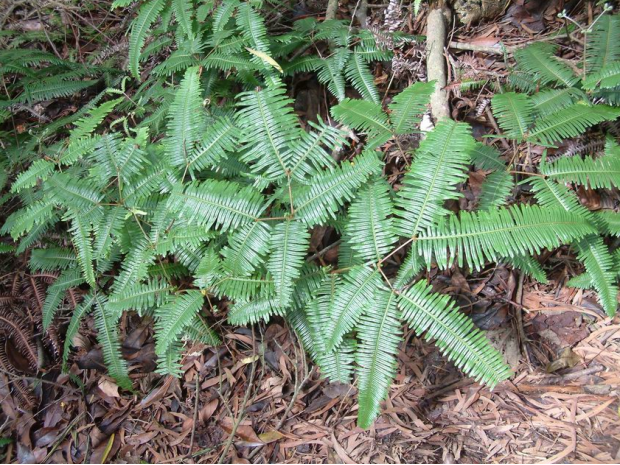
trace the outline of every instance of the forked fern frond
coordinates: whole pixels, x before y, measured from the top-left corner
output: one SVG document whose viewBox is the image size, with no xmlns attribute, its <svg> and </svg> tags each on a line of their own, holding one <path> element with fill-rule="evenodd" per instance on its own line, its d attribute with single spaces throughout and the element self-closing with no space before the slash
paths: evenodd
<svg viewBox="0 0 620 465">
<path fill-rule="evenodd" d="M 271 226 L 266 222 L 252 222 L 241 228 L 229 237 L 228 244 L 221 252 L 224 257 L 222 264 L 223 268 L 234 275 L 241 276 L 248 276 L 254 272 L 256 268 L 262 264 L 265 255 L 269 249 L 270 238 L 272 231 Z"/>
<path fill-rule="evenodd" d="M 201 90 L 199 74 L 199 69 L 196 67 L 187 69 L 171 105 L 168 116 L 167 137 L 165 143 L 168 158 L 174 166 L 190 166 L 190 156 L 204 126 L 204 118 L 202 117 Z"/>
</svg>

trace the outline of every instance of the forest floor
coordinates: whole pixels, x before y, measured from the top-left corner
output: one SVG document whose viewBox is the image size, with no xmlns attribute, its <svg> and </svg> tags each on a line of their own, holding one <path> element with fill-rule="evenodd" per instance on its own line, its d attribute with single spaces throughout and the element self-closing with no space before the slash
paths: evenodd
<svg viewBox="0 0 620 465">
<path fill-rule="evenodd" d="M 431 273 L 435 289 L 453 295 L 503 353 L 516 374 L 491 391 L 461 374 L 435 347 L 407 332 L 400 347 L 398 373 L 380 418 L 367 432 L 356 427 L 356 388 L 349 385 L 328 384 L 306 356 L 297 338 L 280 318 L 251 328 L 235 328 L 222 321 L 217 326 L 224 342 L 221 347 L 187 346 L 181 379 L 156 375 L 152 325 L 134 315 L 123 316 L 121 329 L 123 354 L 131 366 L 135 393 L 122 394 L 105 372 L 92 321 L 87 319 L 77 343 L 69 374 L 62 374 L 54 361 L 32 374 L 21 360 L 0 360 L 1 432 L 5 462 L 40 463 L 84 462 L 151 463 L 195 462 L 270 463 L 457 463 L 620 462 L 620 319 L 606 317 L 593 292 L 565 287 L 567 279 L 576 274 L 577 261 L 566 247 L 541 257 L 549 271 L 549 284 L 539 284 L 502 265 L 466 277 L 457 269 Z M 566 1 L 516 2 L 497 18 L 484 20 L 476 26 L 453 26 L 449 40 L 460 43 L 447 50 L 452 118 L 466 120 L 483 135 L 495 124 L 486 107 L 491 93 L 485 86 L 469 93 L 459 90 L 454 77 L 499 80 L 507 73 L 502 53 L 474 51 L 526 43 L 562 30 L 564 24 L 556 15 Z M 40 305 L 42 293 L 48 282 L 46 276 L 30 275 L 25 260 L 0 263 L 0 297 L 20 293 Z M 103 3 L 86 17 L 69 9 L 69 21 L 85 21 L 101 28 L 113 39 L 122 42 L 126 20 L 114 17 Z M 424 76 L 423 43 L 398 56 L 409 80 Z M 18 7 L 3 19 L 9 28 L 45 28 L 45 21 L 25 15 Z M 397 27 L 406 33 L 423 34 L 426 20 L 424 8 L 416 18 L 407 8 Z M 369 25 L 384 26 L 386 5 L 369 4 Z M 314 112 L 303 103 L 323 100 L 325 94 L 309 87 L 296 110 Z M 394 75 L 378 66 L 375 78 L 387 95 Z M 583 202 L 617 204 L 619 198 L 602 198 L 586 190 L 580 194 Z M 356 2 L 340 2 L 339 18 L 350 18 Z M 577 20 L 592 21 L 592 9 L 577 7 Z M 472 172 L 468 189 L 481 185 Z M 465 191 L 462 202 L 472 201 L 475 192 Z M 77 53 L 94 53 L 89 43 Z M 60 53 L 68 53 L 75 44 L 68 42 Z"/>
</svg>

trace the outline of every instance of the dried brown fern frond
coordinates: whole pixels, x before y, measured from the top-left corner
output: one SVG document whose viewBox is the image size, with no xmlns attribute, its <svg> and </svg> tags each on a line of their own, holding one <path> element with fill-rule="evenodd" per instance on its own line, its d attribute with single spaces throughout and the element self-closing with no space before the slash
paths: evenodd
<svg viewBox="0 0 620 465">
<path fill-rule="evenodd" d="M 4 335 L 6 339 L 11 339 L 19 351 L 27 360 L 32 370 L 37 371 L 39 364 L 39 358 L 34 336 L 25 319 L 8 309 L 0 309 L 0 330 Z"/>
<path fill-rule="evenodd" d="M 20 406 L 23 410 L 33 410 L 37 404 L 36 399 L 26 382 L 17 375 L 15 369 L 8 359 L 4 342 L 0 344 L 0 368 L 4 373 L 8 379 L 9 389 L 15 396 Z"/>
</svg>

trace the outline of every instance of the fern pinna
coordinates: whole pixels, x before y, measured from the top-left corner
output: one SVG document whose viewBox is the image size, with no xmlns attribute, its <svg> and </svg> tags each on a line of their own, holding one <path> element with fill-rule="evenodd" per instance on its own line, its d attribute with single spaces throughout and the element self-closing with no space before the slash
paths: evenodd
<svg viewBox="0 0 620 465">
<path fill-rule="evenodd" d="M 142 5 L 131 32 L 130 72 L 138 79 L 145 34 L 166 11 L 177 19 L 176 36 L 191 53 L 183 60 L 177 49 L 161 66 L 180 79 L 177 87 L 152 79 L 137 92 L 159 96 L 135 113 L 144 119 L 117 119 L 129 103 L 116 88 L 111 89 L 76 119 L 68 138 L 44 146 L 43 154 L 14 180 L 11 188 L 24 205 L 7 219 L 1 230 L 12 235 L 21 250 L 32 246 L 31 268 L 60 271 L 60 277 L 49 290 L 45 304 L 44 326 L 53 321 L 66 289 L 80 285 L 89 291 L 72 313 L 63 353 L 65 362 L 82 317 L 92 311 L 106 363 L 121 387 L 132 388 L 126 365 L 120 354 L 117 323 L 124 310 L 154 317 L 158 372 L 179 376 L 184 339 L 217 345 L 219 339 L 208 323 L 225 306 L 230 324 L 253 324 L 279 315 L 289 322 L 327 379 L 350 383 L 355 375 L 359 389 L 359 425 L 368 428 L 377 416 L 394 377 L 403 324 L 430 340 L 458 367 L 478 381 L 494 386 L 511 375 L 502 357 L 449 296 L 436 293 L 420 273 L 431 265 L 445 269 L 456 263 L 479 270 L 490 261 L 503 261 L 544 280 L 544 271 L 531 257 L 543 249 L 573 244 L 585 264 L 592 285 L 609 301 L 615 289 L 599 285 L 599 279 L 610 280 L 617 269 L 598 233 L 602 224 L 617 235 L 617 221 L 614 215 L 584 212 L 570 195 L 560 191 L 557 203 L 537 190 L 538 205 L 503 206 L 512 180 L 505 164 L 491 148 L 475 141 L 467 124 L 444 120 L 419 144 L 397 191 L 386 181 L 383 144 L 415 132 L 435 85 L 416 82 L 403 90 L 384 109 L 367 70 L 369 60 L 383 59 L 369 37 L 351 37 L 341 22 L 302 22 L 288 36 L 269 37 L 259 12 L 246 2 L 225 2 L 214 10 L 206 32 L 191 1 L 150 0 Z M 313 70 L 340 102 L 330 110 L 336 124 L 319 120 L 302 129 L 282 75 Z M 615 117 L 617 110 L 597 105 L 585 123 L 548 122 L 532 130 L 533 119 L 525 113 L 517 126 L 498 113 L 501 126 L 519 138 L 548 142 L 582 127 Z M 460 197 L 459 188 L 471 164 L 499 172 L 477 211 L 454 214 L 444 204 Z M 564 182 L 588 182 L 604 188 L 616 183 L 600 171 L 616 164 L 617 150 L 610 144 L 610 160 L 586 162 L 590 174 L 575 173 L 571 163 L 549 163 L 542 178 L 561 190 Z M 310 254 L 311 230 L 330 225 L 340 234 L 338 269 L 318 265 Z M 216 105 L 214 79 L 234 68 L 244 89 L 236 94 L 233 105 Z M 322 63 L 307 55 L 287 61 L 288 51 L 306 43 L 308 38 L 330 41 L 334 53 Z M 351 129 L 365 136 L 359 155 L 342 158 Z M 67 242 L 53 244 L 45 233 L 61 224 L 67 228 Z M 406 257 L 397 273 L 388 270 L 386 263 L 406 249 Z M 344 90 L 348 79 L 362 99 L 346 98 Z M 165 137 L 154 132 L 154 117 L 165 124 Z M 210 46 L 212 53 L 200 59 L 202 48 Z M 528 112 L 536 105 L 525 103 Z"/>
</svg>

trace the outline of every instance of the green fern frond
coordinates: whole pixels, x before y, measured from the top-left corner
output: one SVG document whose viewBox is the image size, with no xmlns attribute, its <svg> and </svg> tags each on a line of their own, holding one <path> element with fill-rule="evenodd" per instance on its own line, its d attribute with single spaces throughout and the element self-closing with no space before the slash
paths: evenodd
<svg viewBox="0 0 620 465">
<path fill-rule="evenodd" d="M 191 0 L 172 0 L 172 9 L 176 18 L 176 20 L 189 40 L 193 40 L 194 36 L 193 23 L 193 19 L 192 17 L 194 12 L 192 2 Z"/>
<path fill-rule="evenodd" d="M 531 98 L 534 112 L 540 117 L 544 117 L 570 106 L 580 100 L 587 100 L 586 94 L 578 88 L 570 87 L 569 88 L 545 90 L 534 94 Z"/>
<path fill-rule="evenodd" d="M 155 67 L 152 71 L 154 75 L 159 77 L 170 76 L 176 73 L 198 66 L 200 62 L 192 52 L 184 49 L 174 51 L 165 61 L 164 61 Z"/>
<path fill-rule="evenodd" d="M 375 301 L 362 316 L 357 326 L 357 334 L 360 341 L 356 351 L 356 355 L 359 396 L 358 425 L 362 428 L 369 428 L 379 414 L 381 402 L 386 398 L 396 372 L 397 364 L 398 345 L 401 341 L 401 334 L 400 313 L 397 309 L 395 293 L 382 291 L 375 294 Z"/>
<path fill-rule="evenodd" d="M 309 300 L 316 295 L 316 292 L 326 280 L 328 276 L 329 267 L 319 267 L 311 262 L 305 262 L 301 270 L 301 274 L 300 278 L 296 280 L 293 295 L 293 302 L 292 309 L 302 309 Z"/>
<path fill-rule="evenodd" d="M 80 118 L 74 124 L 75 126 L 70 135 L 70 139 L 72 143 L 87 137 L 91 136 L 94 131 L 109 114 L 124 100 L 124 96 L 105 102 L 98 106 L 89 109 L 87 115 Z"/>
<path fill-rule="evenodd" d="M 407 134 L 412 132 L 419 120 L 420 115 L 424 113 L 429 102 L 431 94 L 435 91 L 435 82 L 416 82 L 405 89 L 395 96 L 389 106 L 390 112 L 390 119 L 392 123 L 393 131 L 397 134 Z"/>
<path fill-rule="evenodd" d="M 317 70 L 321 68 L 322 60 L 318 57 L 310 55 L 296 58 L 282 65 L 285 76 L 291 76 L 298 73 L 303 73 L 312 72 Z"/>
<path fill-rule="evenodd" d="M 535 74 L 542 85 L 552 84 L 560 84 L 567 87 L 573 87 L 579 79 L 569 67 L 560 62 L 555 56 L 556 47 L 552 44 L 539 42 L 514 52 L 518 67 L 526 72 Z"/>
<path fill-rule="evenodd" d="M 95 277 L 93 262 L 94 257 L 92 239 L 91 235 L 92 231 L 92 225 L 82 217 L 80 213 L 76 212 L 71 215 L 71 226 L 69 230 L 71 234 L 73 244 L 77 252 L 77 259 L 83 274 L 85 281 L 90 285 L 94 287 L 96 278 Z"/>
<path fill-rule="evenodd" d="M 181 362 L 185 347 L 185 346 L 181 340 L 175 339 L 170 345 L 165 353 L 158 355 L 157 362 L 157 368 L 154 372 L 162 376 L 171 376 L 179 378 L 183 375 L 183 372 Z"/>
<path fill-rule="evenodd" d="M 560 208 L 578 214 L 585 219 L 591 221 L 592 215 L 590 211 L 580 203 L 575 193 L 569 190 L 567 186 L 546 178 L 540 177 L 534 177 L 528 180 L 538 204 L 546 208 Z"/>
<path fill-rule="evenodd" d="M 586 36 L 587 41 L 585 49 L 587 70 L 589 73 L 598 71 L 610 64 L 611 62 L 620 60 L 620 45 L 617 39 L 620 35 L 620 16 L 616 15 L 604 15 L 598 19 L 593 26 L 593 31 Z"/>
<path fill-rule="evenodd" d="M 331 382 L 337 382 L 345 384 L 350 384 L 354 369 L 355 354 L 357 350 L 357 344 L 355 339 L 348 337 L 343 339 L 339 347 L 332 351 L 322 352 L 317 356 L 316 361 L 321 370 L 321 374 Z"/>
<path fill-rule="evenodd" d="M 167 136 L 165 144 L 167 154 L 171 163 L 176 166 L 185 166 L 189 164 L 189 158 L 194 146 L 200 138 L 200 134 L 204 127 L 204 121 L 201 102 L 201 88 L 199 80 L 199 69 L 195 67 L 187 70 L 171 105 L 168 116 Z"/>
<path fill-rule="evenodd" d="M 525 138 L 534 121 L 534 104 L 531 98 L 525 94 L 510 92 L 509 93 L 497 94 L 493 97 L 492 101 L 493 111 L 498 120 L 498 124 L 505 132 L 508 137 L 513 138 L 519 141 Z"/>
<path fill-rule="evenodd" d="M 512 175 L 507 170 L 499 170 L 492 173 L 486 177 L 481 186 L 481 192 L 478 204 L 478 210 L 490 210 L 505 205 L 508 197 L 511 193 L 514 186 Z"/>
<path fill-rule="evenodd" d="M 383 50 L 374 45 L 360 43 L 359 45 L 355 46 L 354 50 L 354 54 L 360 57 L 367 62 L 378 61 L 390 61 L 393 56 L 393 52 L 387 50 Z"/>
<path fill-rule="evenodd" d="M 63 270 L 74 267 L 77 259 L 73 250 L 64 248 L 58 248 L 37 249 L 33 249 L 30 256 L 29 265 L 30 269 L 34 271 L 38 270 L 43 271 Z"/>
<path fill-rule="evenodd" d="M 267 37 L 267 31 L 262 17 L 254 9 L 250 3 L 243 2 L 237 8 L 237 13 L 236 17 L 237 27 L 239 31 L 249 42 L 252 48 L 261 52 L 269 52 L 269 43 Z"/>
<path fill-rule="evenodd" d="M 434 257 L 440 268 L 445 269 L 457 258 L 459 266 L 463 266 L 464 258 L 476 270 L 481 269 L 487 259 L 495 261 L 504 257 L 537 253 L 544 248 L 555 248 L 596 232 L 595 228 L 588 221 L 578 214 L 558 209 L 544 209 L 537 206 L 522 205 L 490 211 L 474 213 L 462 212 L 459 217 L 451 215 L 445 223 L 421 232 L 416 242 L 429 267 Z"/>
<path fill-rule="evenodd" d="M 165 304 L 155 309 L 156 322 L 155 327 L 156 330 L 155 335 L 156 340 L 155 351 L 158 357 L 164 357 L 171 345 L 176 341 L 203 306 L 204 297 L 200 291 L 194 290 L 188 290 L 181 294 L 176 296 Z"/>
<path fill-rule="evenodd" d="M 333 300 L 330 306 L 327 319 L 323 323 L 327 351 L 331 351 L 338 347 L 346 334 L 354 328 L 365 311 L 375 303 L 375 293 L 383 288 L 381 276 L 378 270 L 363 266 L 358 266 L 347 273 L 344 278 L 342 284 L 337 286 Z"/>
<path fill-rule="evenodd" d="M 572 157 L 562 157 L 552 163 L 546 164 L 541 167 L 541 173 L 548 177 L 549 179 L 565 183 L 572 182 L 592 188 L 608 188 L 620 186 L 620 157 L 610 156 L 603 156 L 595 159 L 589 156 L 582 159 L 577 156 Z"/>
<path fill-rule="evenodd" d="M 363 100 L 354 100 L 346 98 L 337 105 L 331 108 L 331 113 L 334 118 L 343 124 L 362 132 L 366 133 L 368 137 L 369 149 L 378 147 L 389 140 L 392 136 L 392 129 L 389 124 L 387 116 L 383 111 L 381 106 L 372 102 Z"/>
<path fill-rule="evenodd" d="M 597 72 L 589 75 L 584 81 L 583 85 L 585 89 L 592 90 L 596 88 L 605 89 L 611 89 L 620 86 L 620 60 L 607 65 Z"/>
<path fill-rule="evenodd" d="M 346 66 L 345 73 L 347 78 L 352 84 L 355 89 L 361 94 L 363 98 L 378 104 L 380 103 L 379 93 L 374 83 L 374 78 L 370 71 L 366 62 L 361 56 L 354 53 L 348 61 Z"/>
<path fill-rule="evenodd" d="M 145 311 L 155 307 L 163 305 L 174 289 L 174 287 L 163 281 L 151 280 L 144 283 L 139 283 L 131 284 L 117 294 L 113 294 L 109 296 L 108 305 L 108 309 L 118 315 L 127 310 L 134 310 L 141 314 Z"/>
<path fill-rule="evenodd" d="M 285 154 L 293 141 L 299 138 L 300 130 L 297 118 L 293 111 L 292 100 L 287 97 L 283 87 L 265 89 L 258 91 L 246 92 L 239 95 L 239 110 L 236 115 L 236 126 L 244 129 L 244 136 L 241 141 L 243 145 L 243 153 L 240 161 L 251 163 L 253 171 L 269 178 L 277 179 L 285 176 L 289 167 L 285 161 Z"/>
<path fill-rule="evenodd" d="M 209 346 L 216 346 L 221 344 L 221 340 L 215 331 L 205 323 L 199 315 L 196 315 L 195 317 L 185 330 L 184 339 L 200 342 Z"/>
<path fill-rule="evenodd" d="M 498 150 L 492 146 L 485 145 L 477 141 L 469 152 L 472 161 L 477 169 L 488 170 L 501 170 L 506 168 L 506 163 L 500 159 L 500 154 Z"/>
<path fill-rule="evenodd" d="M 474 146 L 474 140 L 467 125 L 449 120 L 440 122 L 421 144 L 416 152 L 412 165 L 403 180 L 403 185 L 397 194 L 395 202 L 396 206 L 394 226 L 397 233 L 401 236 L 412 237 L 425 228 L 436 223 L 449 212 L 444 206 L 445 201 L 460 198 L 456 186 L 467 179 L 466 169 L 470 161 L 469 152 Z"/>
<path fill-rule="evenodd" d="M 285 310 L 279 304 L 279 299 L 263 299 L 237 303 L 230 307 L 228 315 L 228 320 L 230 324 L 237 325 L 251 325 L 257 323 L 262 320 L 267 322 L 273 315 L 284 316 Z"/>
<path fill-rule="evenodd" d="M 205 69 L 217 69 L 221 71 L 227 72 L 233 69 L 240 71 L 249 71 L 255 69 L 256 65 L 246 56 L 232 55 L 221 53 L 212 53 L 201 62 Z"/>
<path fill-rule="evenodd" d="M 223 117 L 218 119 L 206 129 L 201 141 L 195 149 L 187 155 L 187 166 L 191 172 L 204 170 L 209 167 L 215 167 L 221 159 L 225 157 L 226 152 L 231 152 L 235 149 L 238 136 L 237 129 L 228 118 Z"/>
<path fill-rule="evenodd" d="M 143 5 L 140 9 L 138 16 L 132 24 L 129 42 L 129 67 L 130 71 L 136 79 L 140 79 L 139 72 L 139 65 L 140 53 L 145 41 L 149 29 L 159 16 L 165 5 L 166 0 L 153 0 Z"/>
<path fill-rule="evenodd" d="M 225 270 L 235 275 L 242 276 L 250 276 L 263 262 L 264 256 L 269 250 L 270 236 L 272 231 L 268 222 L 254 222 L 248 224 L 229 236 L 228 245 L 221 252 L 224 257 L 222 265 Z"/>
<path fill-rule="evenodd" d="M 214 33 L 217 33 L 223 31 L 225 27 L 232 17 L 235 10 L 240 4 L 238 0 L 228 0 L 230 1 L 223 2 L 217 7 L 213 14 L 213 29 Z"/>
<path fill-rule="evenodd" d="M 53 284 L 48 288 L 42 311 L 42 321 L 43 329 L 46 330 L 53 320 L 58 307 L 61 303 L 67 290 L 78 286 L 84 283 L 84 281 L 78 269 L 73 268 L 68 270 L 63 271 Z"/>
<path fill-rule="evenodd" d="M 272 233 L 270 242 L 271 254 L 267 263 L 267 268 L 273 277 L 275 282 L 278 306 L 284 308 L 289 306 L 294 286 L 294 282 L 300 275 L 300 270 L 307 252 L 310 239 L 310 235 L 306 227 L 303 223 L 296 221 L 284 221 L 275 226 Z"/>
<path fill-rule="evenodd" d="M 94 295 L 95 317 L 95 326 L 98 332 L 97 338 L 101 346 L 104 360 L 110 375 L 122 389 L 132 390 L 132 383 L 128 375 L 127 364 L 122 356 L 121 351 L 117 327 L 117 319 L 113 319 L 106 310 L 107 302 L 106 297 L 96 294 Z"/>
<path fill-rule="evenodd" d="M 49 192 L 56 202 L 66 207 L 81 211 L 82 213 L 89 210 L 94 207 L 98 207 L 103 198 L 103 194 L 92 185 L 92 181 L 73 177 L 68 174 L 57 172 L 47 181 L 47 185 L 52 188 Z"/>
<path fill-rule="evenodd" d="M 567 287 L 572 287 L 582 289 L 592 289 L 593 287 L 592 279 L 589 273 L 585 272 L 570 279 L 566 284 Z"/>
<path fill-rule="evenodd" d="M 293 142 L 290 149 L 284 156 L 286 165 L 291 167 L 290 172 L 291 176 L 297 180 L 304 181 L 308 175 L 314 175 L 320 173 L 326 168 L 330 168 L 334 166 L 334 161 L 331 156 L 324 148 L 334 151 L 342 147 L 345 143 L 342 131 L 325 123 L 319 119 L 319 123 L 308 122 L 314 130 L 309 132 L 302 132 L 298 140 Z"/>
<path fill-rule="evenodd" d="M 54 215 L 54 198 L 47 197 L 15 212 L 7 219 L 0 231 L 0 232 L 5 233 L 10 231 L 11 235 L 15 240 L 25 233 L 33 230 L 35 226 L 47 223 Z"/>
<path fill-rule="evenodd" d="M 96 258 L 101 258 L 106 257 L 113 246 L 115 239 L 119 237 L 121 230 L 124 225 L 127 212 L 124 208 L 120 207 L 105 208 L 102 219 L 94 229 L 95 237 L 93 248 L 93 253 Z"/>
<path fill-rule="evenodd" d="M 587 128 L 602 122 L 614 120 L 620 116 L 620 110 L 608 106 L 600 105 L 589 106 L 588 104 L 576 103 L 564 109 L 540 119 L 536 122 L 536 126 L 529 133 L 528 140 L 533 141 L 538 141 L 544 145 L 548 145 L 583 134 Z"/>
<path fill-rule="evenodd" d="M 353 248 L 361 259 L 365 261 L 372 260 L 376 262 L 382 259 L 391 249 L 397 238 L 393 230 L 391 216 L 392 210 L 392 202 L 390 196 L 391 189 L 388 183 L 382 180 L 373 180 L 361 189 L 349 209 L 349 219 L 347 223 L 347 233 Z"/>
<path fill-rule="evenodd" d="M 275 286 L 275 281 L 271 277 L 259 275 L 254 275 L 246 277 L 242 277 L 231 275 L 225 275 L 215 282 L 210 288 L 218 298 L 223 298 L 225 297 L 231 300 L 240 301 L 248 301 L 255 297 L 264 298 L 271 298 L 276 295 Z"/>
<path fill-rule="evenodd" d="M 34 162 L 27 170 L 22 172 L 16 179 L 11 186 L 11 193 L 17 193 L 23 189 L 35 186 L 39 180 L 44 180 L 53 172 L 55 167 L 54 163 L 44 159 L 41 159 Z"/>
<path fill-rule="evenodd" d="M 65 338 L 63 348 L 63 370 L 65 373 L 71 347 L 73 344 L 74 337 L 78 334 L 80 324 L 83 318 L 92 308 L 96 301 L 96 295 L 91 292 L 85 296 L 83 300 L 73 311 L 69 325 L 65 334 Z"/>
<path fill-rule="evenodd" d="M 417 248 L 412 247 L 401 265 L 394 281 L 393 286 L 396 289 L 401 289 L 410 284 L 419 272 L 423 269 L 425 264 L 423 258 L 419 254 Z"/>
<path fill-rule="evenodd" d="M 67 97 L 94 85 L 97 84 L 98 80 L 68 81 L 61 80 L 56 78 L 42 81 L 33 84 L 26 89 L 25 96 L 25 100 L 31 103 L 39 102 L 45 100 L 50 100 L 63 97 Z"/>
<path fill-rule="evenodd" d="M 316 224 L 325 222 L 331 218 L 335 218 L 335 212 L 346 202 L 352 199 L 355 191 L 373 174 L 377 174 L 382 167 L 382 163 L 374 152 L 368 150 L 350 162 L 344 162 L 338 167 L 324 173 L 316 175 L 309 179 L 309 186 L 299 187 L 294 198 L 295 216 L 311 227 Z"/>
<path fill-rule="evenodd" d="M 348 49 L 344 48 L 340 48 L 330 57 L 322 60 L 320 68 L 318 70 L 317 77 L 321 83 L 325 84 L 330 92 L 341 102 L 345 99 L 346 89 L 344 73 L 348 62 L 350 53 Z M 361 85 L 365 86 L 364 82 L 360 83 L 359 76 L 353 76 Z"/>
<path fill-rule="evenodd" d="M 450 297 L 432 292 L 432 287 L 421 281 L 410 289 L 401 294 L 398 299 L 398 304 L 403 313 L 403 318 L 419 337 L 424 334 L 426 339 L 434 339 L 441 352 L 459 368 L 478 381 L 493 387 L 513 375 L 500 354 L 492 347 L 482 332 L 476 329 L 472 321 L 460 312 Z"/>
<path fill-rule="evenodd" d="M 601 227 L 604 234 L 613 236 L 620 237 L 620 213 L 615 212 L 607 210 L 603 210 L 596 213 L 595 218 L 599 227 Z"/>
<path fill-rule="evenodd" d="M 522 272 L 522 273 L 535 279 L 539 282 L 545 284 L 548 282 L 546 274 L 539 262 L 535 258 L 525 255 L 520 256 L 515 256 L 502 259 L 502 261 L 508 263 L 514 268 Z"/>
<path fill-rule="evenodd" d="M 184 190 L 177 188 L 170 194 L 169 209 L 173 212 L 177 212 L 185 218 L 189 224 L 196 224 L 208 227 L 216 227 L 223 231 L 233 230 L 259 218 L 266 207 L 262 195 L 251 187 L 243 187 L 237 183 L 226 181 L 206 180 L 200 183 L 196 182 L 187 184 Z"/>
<path fill-rule="evenodd" d="M 617 275 L 615 271 L 615 266 L 613 258 L 604 242 L 602 238 L 593 235 L 584 238 L 577 242 L 575 246 L 578 252 L 578 259 L 583 262 L 600 301 L 607 314 L 611 317 L 615 315 L 618 304 L 617 295 L 618 297 Z"/>
</svg>

